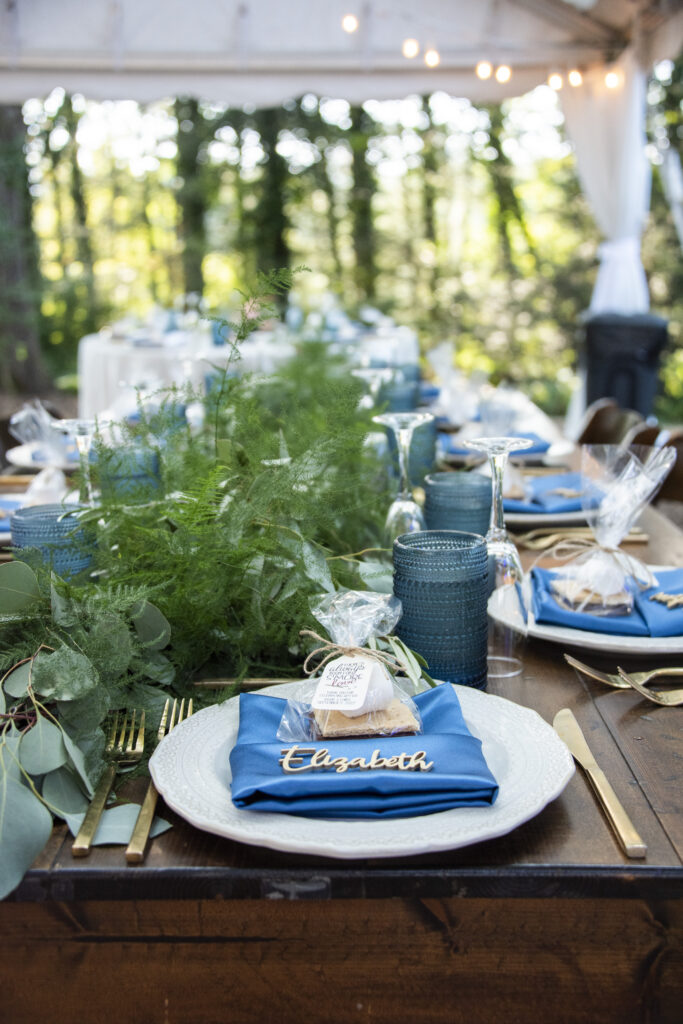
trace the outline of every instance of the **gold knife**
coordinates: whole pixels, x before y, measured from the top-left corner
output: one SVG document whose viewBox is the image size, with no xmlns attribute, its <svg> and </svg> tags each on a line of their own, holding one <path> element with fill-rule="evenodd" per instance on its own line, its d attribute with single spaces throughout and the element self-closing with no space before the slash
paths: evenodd
<svg viewBox="0 0 683 1024">
<path fill-rule="evenodd" d="M 627 856 L 631 858 L 642 858 L 646 856 L 647 847 L 637 832 L 603 772 L 599 767 L 585 739 L 581 729 L 572 711 L 565 708 L 558 712 L 553 721 L 553 727 L 569 749 L 576 761 L 583 767 L 614 830 Z"/>
</svg>

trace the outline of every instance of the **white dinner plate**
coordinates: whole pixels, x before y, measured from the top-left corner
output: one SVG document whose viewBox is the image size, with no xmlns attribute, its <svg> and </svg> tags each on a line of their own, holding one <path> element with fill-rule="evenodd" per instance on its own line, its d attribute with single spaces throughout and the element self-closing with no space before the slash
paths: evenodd
<svg viewBox="0 0 683 1024">
<path fill-rule="evenodd" d="M 15 466 L 22 468 L 40 470 L 53 466 L 62 470 L 73 470 L 78 468 L 78 459 L 70 460 L 64 458 L 54 461 L 34 457 L 35 452 L 45 452 L 45 446 L 36 441 L 23 444 L 9 449 L 4 453 L 8 462 Z"/>
<path fill-rule="evenodd" d="M 536 623 L 530 603 L 527 599 L 528 613 L 526 635 L 577 649 L 594 650 L 602 653 L 652 656 L 668 654 L 683 654 L 683 636 L 656 637 L 623 635 L 589 631 L 553 624 Z M 513 598 L 514 588 L 500 588 L 491 595 L 488 606 L 489 613 L 493 619 L 522 633 L 518 598 Z M 671 566 L 649 566 L 655 572 L 675 568 Z"/>
<path fill-rule="evenodd" d="M 334 821 L 236 808 L 231 801 L 229 755 L 237 737 L 239 697 L 205 709 L 180 724 L 160 743 L 149 762 L 154 784 L 169 806 L 191 824 L 203 830 L 251 845 L 337 858 L 396 857 L 457 848 L 504 835 L 533 817 L 560 794 L 574 772 L 572 756 L 551 727 L 535 711 L 468 687 L 455 686 L 470 731 L 482 741 L 485 758 L 500 787 L 494 806 L 457 808 L 428 815 L 378 821 Z M 293 683 L 268 688 L 260 692 L 286 698 L 301 684 Z"/>
<path fill-rule="evenodd" d="M 581 525 L 587 523 L 586 514 L 582 509 L 568 512 L 544 513 L 536 513 L 504 512 L 505 523 L 512 526 L 523 526 L 536 527 L 559 525 Z"/>
</svg>

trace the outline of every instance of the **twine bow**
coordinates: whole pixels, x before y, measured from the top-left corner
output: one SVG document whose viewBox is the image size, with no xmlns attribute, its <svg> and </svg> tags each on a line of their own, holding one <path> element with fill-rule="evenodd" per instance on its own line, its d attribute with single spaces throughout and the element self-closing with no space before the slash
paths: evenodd
<svg viewBox="0 0 683 1024">
<path fill-rule="evenodd" d="M 401 671 L 404 667 L 398 659 L 387 652 L 356 646 L 345 646 L 326 639 L 315 632 L 310 630 L 302 630 L 299 635 L 312 637 L 322 645 L 309 653 L 303 665 L 304 674 L 311 675 L 322 667 L 329 661 L 337 657 L 344 656 L 352 657 L 359 656 L 380 662 L 392 672 Z M 315 666 L 309 667 L 312 658 L 323 654 L 322 660 Z"/>
<path fill-rule="evenodd" d="M 559 561 L 565 562 L 582 554 L 586 554 L 592 551 L 600 551 L 612 557 L 621 569 L 634 578 L 641 590 L 645 590 L 657 585 L 657 580 L 648 566 L 639 559 L 627 553 L 618 547 L 605 546 L 593 539 L 576 537 L 569 540 L 560 540 L 548 551 L 543 552 L 534 560 L 534 567 L 540 559 L 550 556 Z"/>
</svg>

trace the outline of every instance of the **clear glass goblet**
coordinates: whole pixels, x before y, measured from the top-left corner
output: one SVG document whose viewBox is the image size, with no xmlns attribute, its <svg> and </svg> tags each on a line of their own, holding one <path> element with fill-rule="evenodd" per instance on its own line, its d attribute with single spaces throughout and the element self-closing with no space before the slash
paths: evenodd
<svg viewBox="0 0 683 1024">
<path fill-rule="evenodd" d="M 86 419 L 74 418 L 72 419 L 59 419 L 54 422 L 53 428 L 70 437 L 75 441 L 79 456 L 80 479 L 79 494 L 79 502 L 91 507 L 95 504 L 93 494 L 89 457 L 97 425 L 95 419 Z"/>
<path fill-rule="evenodd" d="M 534 442 L 528 438 L 496 437 L 482 437 L 466 441 L 466 445 L 487 455 L 491 469 L 492 483 L 492 501 L 490 526 L 485 538 L 489 557 L 492 589 L 500 592 L 496 594 L 496 603 L 506 622 L 510 616 L 517 619 L 526 618 L 521 602 L 521 587 L 524 575 L 518 550 L 508 533 L 505 525 L 503 503 L 503 480 L 509 453 L 530 447 Z M 490 619 L 488 674 L 490 678 L 503 678 L 519 675 L 523 670 L 522 662 L 514 653 L 518 632 L 501 622 Z M 524 626 L 524 622 L 518 621 L 518 625 Z"/>
<path fill-rule="evenodd" d="M 395 413 L 384 413 L 373 417 L 373 422 L 391 430 L 396 439 L 399 467 L 399 492 L 389 508 L 385 524 L 385 535 L 389 544 L 393 544 L 394 539 L 403 534 L 424 530 L 425 522 L 422 510 L 419 504 L 414 500 L 410 484 L 409 469 L 410 450 L 414 429 L 433 420 L 432 414 L 419 412 L 397 412 Z"/>
</svg>

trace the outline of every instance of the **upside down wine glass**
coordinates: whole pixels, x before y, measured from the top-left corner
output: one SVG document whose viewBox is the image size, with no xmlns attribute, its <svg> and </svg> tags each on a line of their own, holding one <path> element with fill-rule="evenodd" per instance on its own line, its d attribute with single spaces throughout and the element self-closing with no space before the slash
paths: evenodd
<svg viewBox="0 0 683 1024">
<path fill-rule="evenodd" d="M 89 458 L 96 429 L 96 421 L 92 419 L 75 419 L 59 419 L 54 422 L 53 428 L 74 439 L 79 455 L 80 478 L 79 497 L 80 503 L 93 507 L 95 503 L 93 493 Z"/>
<path fill-rule="evenodd" d="M 483 452 L 488 456 L 492 479 L 492 501 L 490 526 L 486 538 L 492 586 L 496 591 L 496 604 L 506 617 L 510 615 L 519 620 L 520 611 L 525 618 L 519 592 L 524 576 L 518 550 L 506 530 L 503 505 L 503 479 L 509 453 L 531 447 L 533 442 L 528 438 L 496 437 L 483 437 L 464 442 L 468 447 Z M 522 671 L 522 662 L 514 653 L 516 634 L 512 628 L 490 618 L 488 669 L 488 677 L 493 678 L 504 678 L 519 675 Z"/>
<path fill-rule="evenodd" d="M 413 498 L 409 478 L 409 467 L 410 449 L 414 431 L 417 427 L 432 421 L 433 417 L 430 413 L 412 412 L 384 413 L 373 417 L 373 422 L 391 430 L 396 438 L 399 466 L 399 492 L 389 508 L 385 524 L 385 533 L 388 543 L 392 544 L 396 537 L 425 529 L 425 521 L 421 508 Z"/>
</svg>

